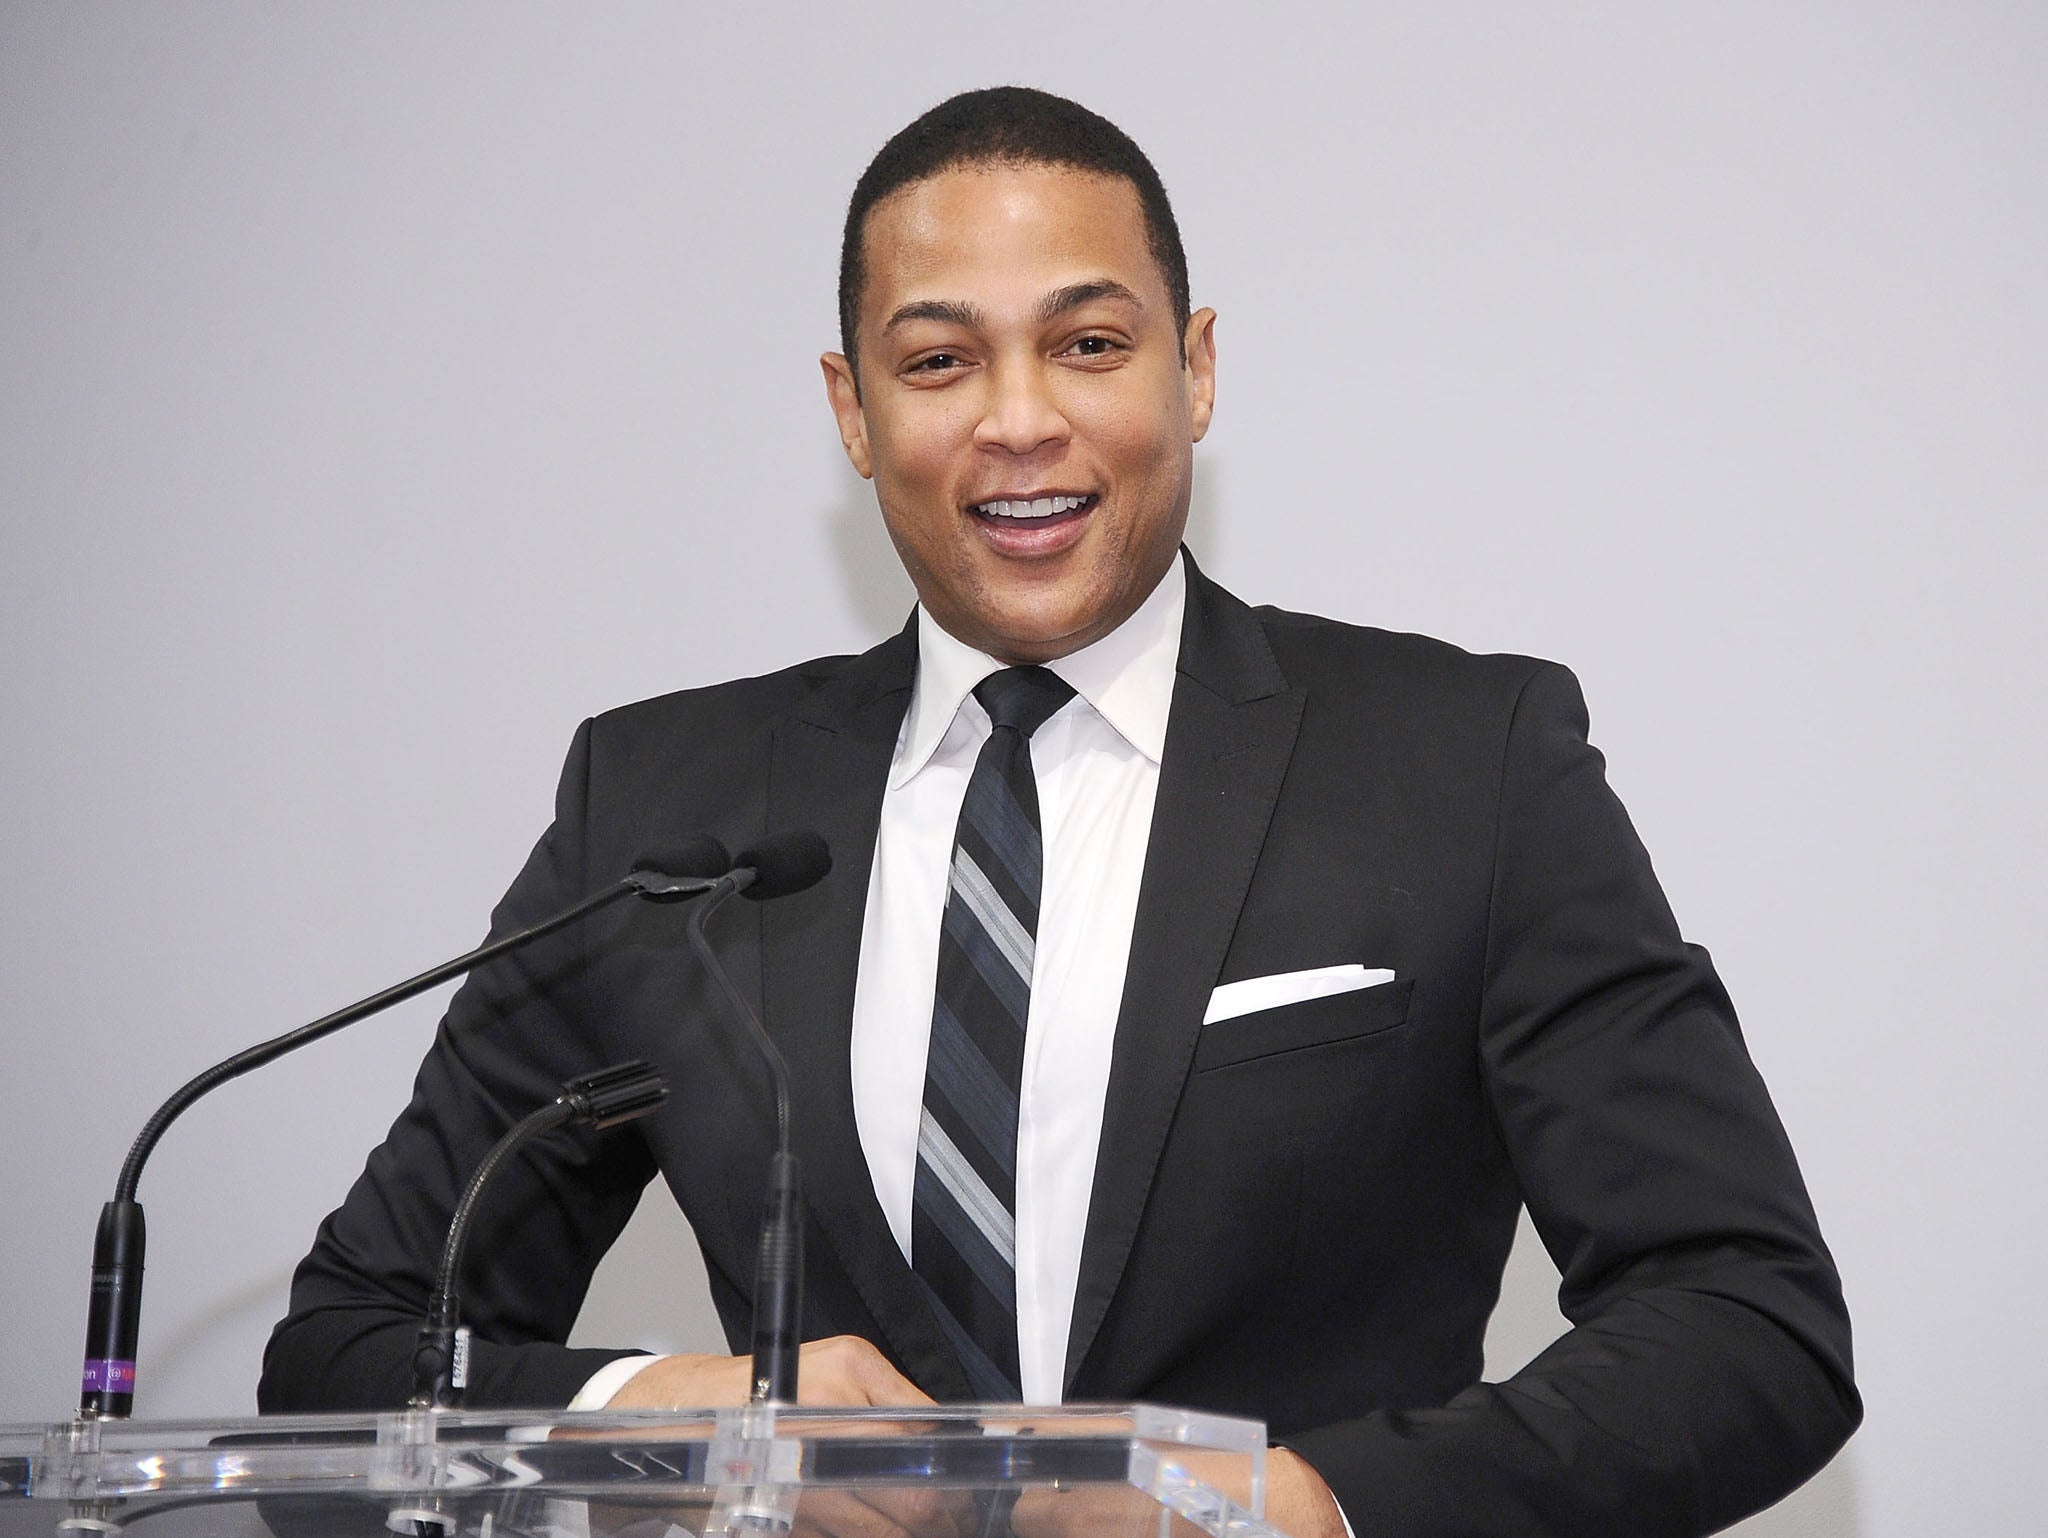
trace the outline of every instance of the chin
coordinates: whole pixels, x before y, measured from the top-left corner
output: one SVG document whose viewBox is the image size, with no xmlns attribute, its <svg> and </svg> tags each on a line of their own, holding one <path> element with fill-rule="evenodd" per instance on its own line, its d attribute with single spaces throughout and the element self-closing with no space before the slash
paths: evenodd
<svg viewBox="0 0 2048 1538">
<path fill-rule="evenodd" d="M 1095 611 L 1083 611 L 1051 616 L 1040 609 L 1029 613 L 1004 616 L 1005 623 L 985 627 L 983 632 L 990 637 L 989 649 L 995 655 L 1021 658 L 1036 662 L 1049 661 L 1078 649 L 1107 630 L 1097 625 Z"/>
</svg>

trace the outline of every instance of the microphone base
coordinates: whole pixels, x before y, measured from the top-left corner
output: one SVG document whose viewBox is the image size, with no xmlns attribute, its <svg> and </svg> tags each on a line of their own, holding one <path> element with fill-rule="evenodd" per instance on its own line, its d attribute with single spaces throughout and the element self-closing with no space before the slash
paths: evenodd
<svg viewBox="0 0 2048 1538">
<path fill-rule="evenodd" d="M 794 1155 L 779 1151 L 772 1160 L 757 1259 L 753 1329 L 752 1403 L 795 1405 L 802 1331 L 804 1254 L 799 1164 Z"/>
<path fill-rule="evenodd" d="M 103 1205 L 94 1241 L 92 1278 L 81 1383 L 80 1416 L 93 1419 L 123 1419 L 132 1414 L 146 1237 L 143 1209 L 137 1201 L 116 1199 Z"/>
</svg>

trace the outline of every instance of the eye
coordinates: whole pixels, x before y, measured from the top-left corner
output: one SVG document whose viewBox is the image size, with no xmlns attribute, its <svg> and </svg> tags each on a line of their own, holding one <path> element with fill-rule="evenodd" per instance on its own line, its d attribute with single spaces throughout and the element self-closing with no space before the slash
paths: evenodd
<svg viewBox="0 0 2048 1538">
<path fill-rule="evenodd" d="M 1113 337 L 1091 332 L 1074 339 L 1065 350 L 1067 355 L 1088 359 L 1110 358 L 1127 350 L 1125 344 Z"/>
<path fill-rule="evenodd" d="M 904 373 L 941 373 L 964 366 L 965 360 L 958 355 L 941 351 L 916 359 L 906 366 Z"/>
</svg>

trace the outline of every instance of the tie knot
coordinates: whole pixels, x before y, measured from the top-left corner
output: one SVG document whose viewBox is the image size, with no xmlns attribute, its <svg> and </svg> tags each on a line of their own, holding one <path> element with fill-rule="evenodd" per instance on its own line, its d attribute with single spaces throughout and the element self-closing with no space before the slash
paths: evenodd
<svg viewBox="0 0 2048 1538">
<path fill-rule="evenodd" d="M 1039 666 L 1011 667 L 986 677 L 972 692 L 990 715 L 993 726 L 1013 728 L 1028 738 L 1075 693 L 1072 687 L 1049 670 Z"/>
</svg>

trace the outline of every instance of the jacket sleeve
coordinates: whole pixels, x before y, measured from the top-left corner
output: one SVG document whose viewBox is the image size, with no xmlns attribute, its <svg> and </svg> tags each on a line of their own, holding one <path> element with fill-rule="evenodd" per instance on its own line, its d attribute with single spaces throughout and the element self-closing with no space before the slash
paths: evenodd
<svg viewBox="0 0 2048 1538">
<path fill-rule="evenodd" d="M 257 1400 L 265 1412 L 364 1409 L 401 1405 L 410 1393 L 410 1361 L 453 1212 L 468 1178 L 497 1139 L 525 1114 L 554 1098 L 565 1080 L 604 1066 L 585 1004 L 588 920 L 478 969 L 459 990 L 420 1069 L 410 1102 L 295 1272 L 289 1310 L 268 1344 Z M 468 1400 L 475 1405 L 562 1406 L 597 1368 L 623 1353 L 564 1347 L 596 1263 L 628 1220 L 654 1166 L 634 1127 L 601 1133 L 563 1129 L 538 1140 L 503 1168 L 476 1213 L 463 1296 L 465 1322 L 474 1327 Z M 517 931 L 571 904 L 590 890 L 584 855 L 590 723 L 573 743 L 558 792 L 556 818 L 493 916 L 492 938 Z"/>
<path fill-rule="evenodd" d="M 1645 853 L 1587 741 L 1585 705 L 1569 672 L 1543 664 L 1522 685 L 1503 749 L 1480 1025 L 1481 1070 L 1498 1127 L 1534 1222 L 1561 1273 L 1560 1305 L 1574 1327 L 1507 1382 L 1476 1385 L 1438 1408 L 1382 1412 L 1287 1439 L 1326 1479 L 1360 1535 L 1693 1535 L 1714 1531 L 1776 1500 L 1820 1468 L 1860 1421 L 1844 1301 L 1788 1142 L 1706 953 L 1681 939 Z"/>
</svg>

